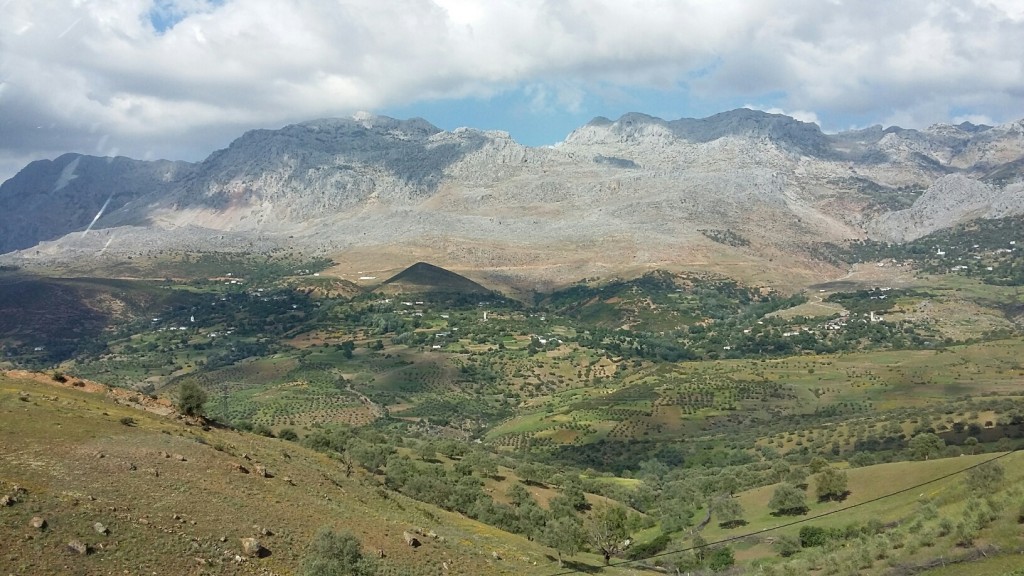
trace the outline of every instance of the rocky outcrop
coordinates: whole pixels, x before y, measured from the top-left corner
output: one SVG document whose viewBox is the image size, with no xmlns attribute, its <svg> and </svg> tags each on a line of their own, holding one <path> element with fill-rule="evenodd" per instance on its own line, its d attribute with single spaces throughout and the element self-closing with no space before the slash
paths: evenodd
<svg viewBox="0 0 1024 576">
<path fill-rule="evenodd" d="M 957 174 L 940 178 L 921 195 L 910 208 L 882 215 L 868 225 L 868 232 L 875 238 L 892 242 L 903 242 L 916 239 L 936 231 L 978 218 L 999 218 L 1024 214 L 1024 185 L 1018 183 L 1000 188 Z"/>
</svg>

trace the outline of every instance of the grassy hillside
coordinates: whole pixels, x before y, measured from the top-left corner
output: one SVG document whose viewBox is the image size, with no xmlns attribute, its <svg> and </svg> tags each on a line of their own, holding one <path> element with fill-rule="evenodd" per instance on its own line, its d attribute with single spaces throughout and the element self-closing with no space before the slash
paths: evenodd
<svg viewBox="0 0 1024 576">
<path fill-rule="evenodd" d="M 102 387 L 60 386 L 41 377 L 1 377 L 0 391 L 0 493 L 17 495 L 16 503 L 0 509 L 6 541 L 2 564 L 11 572 L 39 574 L 159 573 L 164 574 L 293 574 L 314 531 L 324 525 L 352 531 L 359 539 L 367 556 L 383 549 L 385 557 L 378 561 L 380 574 L 523 574 L 549 565 L 548 550 L 526 540 L 377 487 L 377 482 L 359 471 L 348 478 L 336 461 L 293 443 L 228 430 L 200 428 L 125 405 L 132 397 L 111 395 Z M 242 554 L 240 538 L 257 537 L 269 554 L 237 563 L 234 556 Z M 405 545 L 402 532 L 415 528 L 438 534 L 441 538 L 420 537 L 424 544 L 415 550 Z M 90 547 L 91 553 L 81 557 L 65 550 L 69 541 L 78 539 Z M 46 529 L 38 530 L 29 525 L 35 515 L 46 519 Z M 264 466 L 274 477 L 258 477 L 257 466 Z M 98 534 L 92 526 L 102 522 L 110 534 Z M 578 561 L 597 564 L 597 558 L 581 556 Z"/>
</svg>

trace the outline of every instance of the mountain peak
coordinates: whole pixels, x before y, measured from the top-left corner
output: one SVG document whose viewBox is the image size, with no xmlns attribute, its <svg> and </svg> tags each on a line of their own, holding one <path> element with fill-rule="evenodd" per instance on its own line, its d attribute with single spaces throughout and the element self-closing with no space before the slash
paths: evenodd
<svg viewBox="0 0 1024 576">
<path fill-rule="evenodd" d="M 785 115 L 744 108 L 740 108 L 700 119 L 685 118 L 669 121 L 642 113 L 632 112 L 624 114 L 614 121 L 601 117 L 595 118 L 583 127 L 571 133 L 566 142 L 582 143 L 599 141 L 610 136 L 617 140 L 641 139 L 646 137 L 671 138 L 693 143 L 704 143 L 731 136 L 771 140 L 786 148 L 802 153 L 823 156 L 830 153 L 830 144 L 828 138 L 816 124 L 800 121 Z"/>
<path fill-rule="evenodd" d="M 463 276 L 440 267 L 422 261 L 414 264 L 388 279 L 384 281 L 378 289 L 390 293 L 424 294 L 429 293 L 458 294 L 478 294 L 483 295 L 492 293 L 487 288 Z"/>
</svg>

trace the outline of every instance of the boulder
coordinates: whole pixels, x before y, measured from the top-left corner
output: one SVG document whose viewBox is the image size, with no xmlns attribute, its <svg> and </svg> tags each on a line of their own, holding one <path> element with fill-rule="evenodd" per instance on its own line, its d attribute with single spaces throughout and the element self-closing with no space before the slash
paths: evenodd
<svg viewBox="0 0 1024 576">
<path fill-rule="evenodd" d="M 260 557 L 263 553 L 264 549 L 258 539 L 249 537 L 251 538 L 242 538 L 241 542 L 243 554 L 248 557 Z"/>
<path fill-rule="evenodd" d="M 415 548 L 421 545 L 420 541 L 411 533 L 407 531 L 403 531 L 403 538 L 406 544 L 411 547 Z"/>
<path fill-rule="evenodd" d="M 81 555 L 87 555 L 91 551 L 90 547 L 86 544 L 79 540 L 72 540 L 67 543 L 67 548 L 70 552 Z"/>
<path fill-rule="evenodd" d="M 109 535 L 109 529 L 105 525 L 100 522 L 95 522 L 93 525 L 93 529 L 99 534 L 104 535 Z"/>
<path fill-rule="evenodd" d="M 39 516 L 34 516 L 29 523 L 30 527 L 40 530 L 46 529 L 47 525 L 47 521 L 43 518 Z"/>
</svg>

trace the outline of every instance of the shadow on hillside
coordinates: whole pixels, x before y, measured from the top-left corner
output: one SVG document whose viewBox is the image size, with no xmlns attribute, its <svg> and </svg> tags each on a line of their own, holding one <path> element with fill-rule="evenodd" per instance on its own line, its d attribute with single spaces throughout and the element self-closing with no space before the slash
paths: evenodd
<svg viewBox="0 0 1024 576">
<path fill-rule="evenodd" d="M 595 574 L 603 571 L 603 567 L 563 558 L 563 570 L 566 572 L 573 571 L 581 573 Z M 555 563 L 559 560 L 556 556 L 550 554 L 545 554 L 545 558 L 550 562 Z"/>
</svg>

